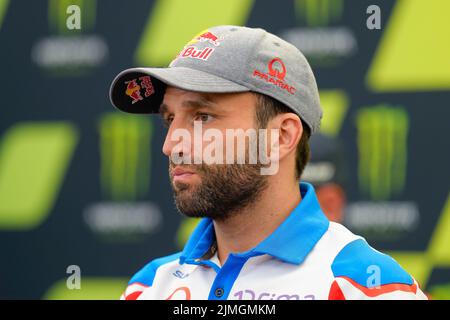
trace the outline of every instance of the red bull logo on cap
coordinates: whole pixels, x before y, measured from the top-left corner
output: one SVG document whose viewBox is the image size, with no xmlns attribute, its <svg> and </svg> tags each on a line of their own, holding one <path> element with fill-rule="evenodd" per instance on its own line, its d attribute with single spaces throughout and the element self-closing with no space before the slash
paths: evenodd
<svg viewBox="0 0 450 320">
<path fill-rule="evenodd" d="M 132 104 L 133 104 L 143 99 L 142 95 L 141 97 L 140 88 L 141 88 L 137 83 L 136 79 L 132 79 L 134 80 L 124 82 L 127 84 L 127 85 L 125 93 L 128 96 L 132 99 Z"/>
<path fill-rule="evenodd" d="M 128 86 L 126 86 L 125 94 L 131 98 L 132 99 L 131 103 L 133 104 L 139 101 L 143 100 L 143 98 L 141 94 L 141 88 L 145 89 L 144 96 L 144 97 L 148 97 L 154 93 L 154 88 L 150 78 L 150 76 L 142 76 L 137 79 L 133 79 L 124 83 Z M 140 84 L 139 86 L 138 81 L 139 79 Z"/>
<path fill-rule="evenodd" d="M 216 35 L 208 30 L 204 30 L 195 36 L 194 36 L 192 40 L 188 42 L 185 46 L 172 61 L 169 65 L 169 67 L 173 66 L 176 60 L 180 58 L 188 58 L 199 59 L 205 61 L 211 56 L 215 49 L 214 47 L 197 48 L 194 44 L 202 43 L 211 44 L 216 47 L 220 45 L 221 38 Z"/>
<path fill-rule="evenodd" d="M 178 57 L 187 58 L 191 58 L 203 60 L 207 60 L 212 52 L 214 51 L 214 48 L 210 48 L 208 47 L 201 50 L 200 50 L 193 46 L 190 46 L 186 48 L 182 50 L 182 51 L 178 56 Z"/>
<path fill-rule="evenodd" d="M 215 46 L 219 46 L 220 44 L 218 37 L 212 33 L 208 31 L 208 32 L 203 33 L 196 37 L 197 40 L 203 42 L 207 42 L 214 45 Z"/>
<path fill-rule="evenodd" d="M 221 39 L 216 35 L 211 32 L 207 29 L 200 32 L 200 33 L 193 37 L 191 41 L 187 43 L 187 46 L 194 44 L 198 42 L 206 42 L 215 46 L 219 46 L 222 39 Z"/>
</svg>

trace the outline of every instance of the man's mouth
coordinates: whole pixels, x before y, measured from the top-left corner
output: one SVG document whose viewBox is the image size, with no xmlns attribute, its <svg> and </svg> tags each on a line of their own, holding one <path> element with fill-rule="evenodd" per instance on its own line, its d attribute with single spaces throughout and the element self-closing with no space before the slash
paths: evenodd
<svg viewBox="0 0 450 320">
<path fill-rule="evenodd" d="M 175 167 L 171 170 L 172 180 L 174 182 L 189 182 L 196 174 L 194 171 L 181 168 L 182 167 Z"/>
</svg>

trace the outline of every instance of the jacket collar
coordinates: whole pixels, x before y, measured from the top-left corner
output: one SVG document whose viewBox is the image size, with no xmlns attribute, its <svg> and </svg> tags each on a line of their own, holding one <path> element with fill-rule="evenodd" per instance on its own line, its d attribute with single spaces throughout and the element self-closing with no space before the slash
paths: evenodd
<svg viewBox="0 0 450 320">
<path fill-rule="evenodd" d="M 267 254 L 286 262 L 294 264 L 299 264 L 303 262 L 306 257 L 327 230 L 329 225 L 329 221 L 324 214 L 321 209 L 312 184 L 301 182 L 300 189 L 302 199 L 299 204 L 282 223 L 275 231 L 254 248 L 244 253 L 234 254 L 249 257 L 263 254 Z M 189 263 L 201 258 L 209 249 L 215 239 L 214 226 L 211 218 L 204 218 L 200 222 L 188 240 L 180 257 L 180 263 Z"/>
</svg>

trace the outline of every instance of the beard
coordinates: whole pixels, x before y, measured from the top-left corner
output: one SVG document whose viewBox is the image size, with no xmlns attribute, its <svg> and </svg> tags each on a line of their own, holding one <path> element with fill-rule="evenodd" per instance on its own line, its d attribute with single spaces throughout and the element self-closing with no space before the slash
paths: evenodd
<svg viewBox="0 0 450 320">
<path fill-rule="evenodd" d="M 178 181 L 174 182 L 171 172 L 173 168 L 172 162 L 169 166 L 169 174 L 173 191 L 175 204 L 179 212 L 188 217 L 208 217 L 213 219 L 222 221 L 239 212 L 240 210 L 249 206 L 257 200 L 261 194 L 268 186 L 267 176 L 261 175 L 260 171 L 262 164 L 233 164 L 211 165 L 202 164 L 198 165 L 183 166 L 183 168 L 194 170 L 196 174 L 200 177 L 200 183 L 194 184 L 183 183 Z"/>
</svg>

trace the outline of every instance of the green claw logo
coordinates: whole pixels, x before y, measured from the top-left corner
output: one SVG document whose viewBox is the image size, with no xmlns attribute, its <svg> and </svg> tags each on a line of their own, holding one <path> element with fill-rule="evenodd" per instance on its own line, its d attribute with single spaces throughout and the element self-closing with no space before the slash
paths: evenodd
<svg viewBox="0 0 450 320">
<path fill-rule="evenodd" d="M 294 3 L 297 17 L 303 21 L 305 21 L 308 26 L 313 27 L 325 26 L 342 18 L 343 10 L 344 5 L 343 0 L 296 0 Z"/>
<path fill-rule="evenodd" d="M 131 201 L 147 194 L 149 186 L 150 172 L 150 155 L 152 128 L 152 124 L 149 118 L 136 116 L 125 115 L 118 113 L 110 113 L 105 115 L 101 118 L 99 127 L 100 139 L 100 152 L 101 160 L 100 177 L 102 189 L 106 196 L 116 201 Z"/>
<path fill-rule="evenodd" d="M 405 186 L 407 163 L 407 149 L 409 126 L 409 119 L 408 114 L 402 107 L 394 107 L 383 105 L 362 108 L 357 114 L 357 140 L 359 161 L 358 174 L 360 189 L 372 199 L 381 201 L 390 199 L 392 196 L 401 194 Z"/>
</svg>

